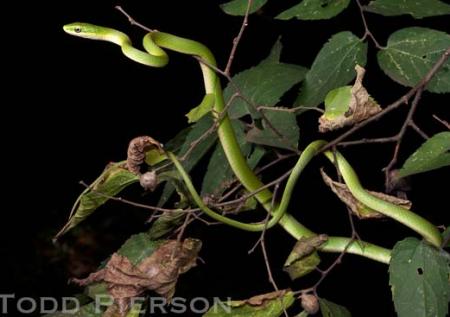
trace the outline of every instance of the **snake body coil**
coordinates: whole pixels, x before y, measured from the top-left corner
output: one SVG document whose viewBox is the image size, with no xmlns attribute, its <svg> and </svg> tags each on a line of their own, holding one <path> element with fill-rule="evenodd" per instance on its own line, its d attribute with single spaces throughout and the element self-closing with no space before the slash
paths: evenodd
<svg viewBox="0 0 450 317">
<path fill-rule="evenodd" d="M 315 156 L 326 143 L 325 141 L 315 141 L 304 150 L 287 182 L 280 204 L 272 205 L 272 193 L 267 189 L 260 190 L 264 185 L 250 168 L 241 152 L 230 120 L 227 115 L 221 116 L 225 108 L 220 82 L 216 73 L 210 66 L 216 67 L 216 62 L 213 55 L 207 47 L 200 43 L 166 33 L 156 31 L 148 33 L 143 39 L 143 45 L 146 52 L 134 48 L 128 36 L 121 32 L 113 29 L 85 23 L 72 23 L 63 27 L 66 32 L 75 36 L 111 42 L 119 45 L 126 56 L 136 62 L 153 67 L 164 67 L 168 61 L 168 57 L 163 48 L 198 57 L 204 80 L 205 94 L 214 96 L 213 115 L 217 119 L 221 119 L 218 129 L 219 139 L 229 163 L 236 176 L 245 188 L 250 192 L 256 192 L 255 197 L 264 208 L 273 215 L 268 224 L 260 223 L 243 223 L 223 216 L 209 209 L 203 202 L 193 186 L 186 172 L 173 154 L 169 153 L 169 157 L 174 163 L 198 206 L 207 214 L 219 221 L 244 230 L 259 231 L 279 223 L 292 235 L 296 238 L 311 236 L 315 234 L 301 224 L 286 211 L 295 184 L 300 173 L 311 159 Z M 325 155 L 332 161 L 337 157 L 337 164 L 350 190 L 355 197 L 367 206 L 401 222 L 420 234 L 433 245 L 439 246 L 441 242 L 441 237 L 437 228 L 423 218 L 405 209 L 375 198 L 362 188 L 356 174 L 346 160 L 340 154 L 334 155 L 327 151 Z M 331 237 L 320 249 L 324 251 L 338 252 L 344 250 L 350 253 L 360 254 L 384 263 L 389 262 L 389 251 L 374 245 L 360 241 L 354 243 L 347 238 Z"/>
</svg>

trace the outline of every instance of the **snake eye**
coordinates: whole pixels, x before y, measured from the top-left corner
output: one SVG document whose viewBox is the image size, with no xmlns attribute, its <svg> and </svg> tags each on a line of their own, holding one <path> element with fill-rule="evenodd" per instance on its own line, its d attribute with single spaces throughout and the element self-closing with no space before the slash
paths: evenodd
<svg viewBox="0 0 450 317">
<path fill-rule="evenodd" d="M 75 33 L 80 33 L 82 31 L 81 27 L 77 27 L 74 29 Z"/>
</svg>

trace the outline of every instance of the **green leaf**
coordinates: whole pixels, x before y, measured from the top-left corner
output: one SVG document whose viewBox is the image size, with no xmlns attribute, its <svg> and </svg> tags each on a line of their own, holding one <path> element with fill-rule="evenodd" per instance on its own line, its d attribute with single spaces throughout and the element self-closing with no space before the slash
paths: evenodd
<svg viewBox="0 0 450 317">
<path fill-rule="evenodd" d="M 377 13 L 386 16 L 396 16 L 400 15 L 409 14 L 415 18 L 420 19 L 426 17 L 445 15 L 450 14 L 450 5 L 437 0 L 376 0 L 370 2 L 365 8 L 366 11 Z"/>
<path fill-rule="evenodd" d="M 153 240 L 161 238 L 167 235 L 180 226 L 184 221 L 186 213 L 180 210 L 175 210 L 170 212 L 166 212 L 155 220 L 152 225 L 148 232 L 149 238 Z"/>
<path fill-rule="evenodd" d="M 247 300 L 239 301 L 217 302 L 214 305 L 207 313 L 202 316 L 207 317 L 227 317 L 231 316 L 236 317 L 277 317 L 283 314 L 285 309 L 286 309 L 293 304 L 295 299 L 293 292 L 285 290 L 256 296 Z"/>
<path fill-rule="evenodd" d="M 323 317 L 351 317 L 351 313 L 349 312 L 347 308 L 324 299 L 319 299 L 320 306 L 321 312 Z"/>
<path fill-rule="evenodd" d="M 328 119 L 332 119 L 340 116 L 345 114 L 348 110 L 350 105 L 351 95 L 351 90 L 352 86 L 344 86 L 332 90 L 326 95 L 325 100 L 325 110 L 324 114 Z"/>
<path fill-rule="evenodd" d="M 263 147 L 257 146 L 255 146 L 252 152 L 248 157 L 247 162 L 250 168 L 252 168 L 252 169 L 256 167 L 262 158 L 266 153 L 266 151 Z"/>
<path fill-rule="evenodd" d="M 191 144 L 201 138 L 213 125 L 213 119 L 208 115 L 202 117 L 199 121 L 195 123 L 188 133 L 180 150 L 176 153 L 181 158 L 185 153 L 191 149 Z M 193 168 L 215 143 L 217 138 L 217 133 L 211 133 L 203 138 L 190 153 L 185 160 L 181 162 L 186 171 L 189 172 Z M 175 189 L 174 185 L 169 181 L 165 186 L 162 194 L 158 203 L 159 207 L 163 205 L 169 200 Z"/>
<path fill-rule="evenodd" d="M 425 242 L 414 238 L 406 238 L 395 245 L 393 249 L 389 268 L 391 288 L 396 311 L 399 317 L 442 317 L 447 316 L 449 291 L 449 279 L 450 267 L 446 260 L 439 253 L 439 251 Z"/>
<path fill-rule="evenodd" d="M 160 245 L 166 241 L 164 240 L 151 240 L 147 233 L 140 233 L 131 236 L 120 248 L 117 252 L 120 255 L 128 258 L 133 265 L 136 265 L 146 258 L 148 258 L 153 252 L 157 250 Z"/>
<path fill-rule="evenodd" d="M 150 166 L 154 166 L 167 159 L 167 157 L 165 153 L 161 153 L 159 149 L 153 149 L 151 150 L 146 152 L 145 155 L 145 163 Z"/>
<path fill-rule="evenodd" d="M 244 16 L 246 12 L 248 5 L 248 0 L 234 0 L 220 5 L 221 9 L 226 13 L 230 15 L 239 16 Z M 259 10 L 267 1 L 268 0 L 253 0 L 250 9 L 249 14 L 253 13 Z"/>
<path fill-rule="evenodd" d="M 242 72 L 233 77 L 234 84 L 239 87 L 241 92 L 253 105 L 270 107 L 275 105 L 286 92 L 294 85 L 304 79 L 307 69 L 297 65 L 280 63 L 280 57 L 282 46 L 278 39 L 273 47 L 269 56 L 258 65 Z M 230 118 L 239 118 L 247 114 L 251 114 L 255 118 L 260 118 L 259 114 L 254 108 L 250 106 L 241 98 L 235 98 L 230 106 L 229 112 Z M 224 99 L 228 102 L 236 92 L 235 88 L 229 83 L 224 91 Z"/>
<path fill-rule="evenodd" d="M 308 238 L 300 238 L 296 243 L 293 249 L 289 255 L 283 266 L 283 270 L 287 272 L 292 280 L 296 279 L 305 275 L 309 273 L 315 269 L 320 262 L 320 259 L 316 252 L 317 248 L 327 241 L 328 237 L 325 235 L 319 235 Z"/>
<path fill-rule="evenodd" d="M 275 19 L 286 20 L 293 18 L 296 18 L 302 20 L 312 20 L 329 19 L 337 15 L 345 9 L 349 4 L 351 0 L 303 0 L 302 2 L 279 14 Z"/>
<path fill-rule="evenodd" d="M 200 104 L 194 108 L 190 110 L 188 114 L 186 114 L 189 123 L 197 122 L 197 121 L 207 113 L 210 112 L 214 105 L 215 98 L 215 94 L 206 94 Z"/>
<path fill-rule="evenodd" d="M 207 171 L 203 179 L 202 188 L 201 192 L 202 196 L 208 195 L 212 195 L 219 197 L 227 187 L 227 184 L 234 179 L 234 173 L 229 164 L 224 152 L 221 144 L 217 144 L 216 148 L 212 155 L 208 165 Z M 232 124 L 243 156 L 247 158 L 250 154 L 252 149 L 252 144 L 248 143 L 245 138 L 244 125 L 241 121 L 233 120 Z M 259 160 L 252 162 L 257 164 Z M 253 168 L 255 165 L 249 167 Z"/>
<path fill-rule="evenodd" d="M 73 213 L 67 224 L 63 228 L 57 235 L 55 239 L 64 234 L 84 220 L 90 215 L 99 207 L 108 201 L 110 197 L 114 196 L 130 185 L 139 181 L 138 177 L 124 168 L 124 162 L 120 162 L 118 163 L 112 163 L 107 166 L 105 170 L 77 199 L 72 209 Z"/>
<path fill-rule="evenodd" d="M 419 83 L 442 55 L 446 49 L 450 48 L 450 37 L 447 33 L 426 28 L 418 27 L 408 27 L 395 32 L 389 38 L 386 48 L 378 52 L 377 56 L 379 65 L 388 76 L 395 81 L 405 86 L 412 87 Z M 450 61 L 447 61 L 437 73 L 426 87 L 426 89 L 432 92 L 439 93 L 450 92 Z"/>
<path fill-rule="evenodd" d="M 450 132 L 442 132 L 435 135 L 423 143 L 406 161 L 403 166 L 399 171 L 399 176 L 403 177 L 436 169 L 450 165 Z"/>
<path fill-rule="evenodd" d="M 275 109 L 265 111 L 265 116 L 271 125 L 266 122 L 266 120 L 262 120 L 262 130 L 256 126 L 249 130 L 246 136 L 247 141 L 257 144 L 292 150 L 296 150 L 298 145 L 299 137 L 299 128 L 297 122 L 295 113 Z"/>
<path fill-rule="evenodd" d="M 311 254 L 300 259 L 294 261 L 291 259 L 292 255 L 290 255 L 287 261 L 293 261 L 291 264 L 285 266 L 284 270 L 288 273 L 291 279 L 294 280 L 306 275 L 313 271 L 318 266 L 320 262 L 320 258 L 316 252 Z"/>
<path fill-rule="evenodd" d="M 300 93 L 296 101 L 296 105 L 314 107 L 318 105 L 322 102 L 329 91 L 336 88 L 347 84 L 354 79 L 356 74 L 354 70 L 356 63 L 363 67 L 366 63 L 367 47 L 367 43 L 364 43 L 357 37 L 350 32 L 347 31 L 336 34 L 325 44 L 316 57 L 310 70 L 307 74 L 300 90 Z"/>
</svg>

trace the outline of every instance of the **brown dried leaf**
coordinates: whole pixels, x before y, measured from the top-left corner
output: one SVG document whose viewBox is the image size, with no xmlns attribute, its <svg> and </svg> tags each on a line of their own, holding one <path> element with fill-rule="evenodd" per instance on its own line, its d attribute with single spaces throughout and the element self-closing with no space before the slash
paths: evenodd
<svg viewBox="0 0 450 317">
<path fill-rule="evenodd" d="M 195 266 L 198 253 L 201 247 L 201 241 L 194 239 L 186 239 L 182 244 L 178 241 L 174 240 L 170 240 L 166 243 L 162 245 L 149 257 L 141 262 L 138 266 L 139 270 L 152 277 L 148 282 L 147 288 L 153 290 L 167 299 L 170 300 L 175 292 L 175 287 L 179 274 L 185 273 L 191 268 Z"/>
<path fill-rule="evenodd" d="M 118 305 L 121 316 L 125 315 L 129 308 L 131 298 L 138 296 L 147 290 L 152 290 L 170 301 L 174 293 L 177 280 L 179 275 L 186 272 L 191 268 L 195 266 L 198 253 L 201 247 L 201 241 L 196 239 L 186 239 L 182 242 L 175 240 L 168 240 L 162 244 L 148 257 L 135 266 L 131 263 L 129 259 L 116 253 L 113 254 L 104 268 L 91 274 L 86 279 L 72 279 L 71 281 L 81 286 L 84 286 L 96 282 L 106 282 L 109 294 L 113 297 L 115 304 Z"/>
<path fill-rule="evenodd" d="M 322 177 L 324 181 L 338 197 L 341 201 L 345 203 L 356 216 L 361 219 L 378 218 L 386 217 L 384 215 L 368 207 L 357 200 L 351 193 L 346 184 L 341 183 L 334 181 L 321 169 Z M 388 195 L 381 192 L 367 191 L 372 195 L 383 200 L 397 205 L 402 207 L 406 209 L 410 209 L 412 207 L 412 203 L 408 200 L 403 199 L 393 196 Z"/>
<path fill-rule="evenodd" d="M 140 166 L 144 163 L 145 159 L 145 153 L 153 149 L 157 149 L 161 153 L 163 153 L 163 148 L 162 144 L 157 141 L 149 136 L 141 136 L 135 138 L 131 140 L 128 147 L 127 156 L 127 162 L 126 164 L 129 171 L 137 175 L 140 175 Z"/>
<path fill-rule="evenodd" d="M 246 300 L 229 300 L 222 302 L 217 302 L 211 307 L 207 313 L 202 316 L 207 317 L 226 317 L 224 316 L 237 317 L 251 316 L 254 317 L 272 317 L 281 316 L 284 310 L 288 309 L 293 304 L 295 300 L 294 294 L 291 290 L 287 289 L 257 296 L 251 298 Z"/>
<path fill-rule="evenodd" d="M 323 133 L 324 132 L 335 130 L 349 125 L 353 125 L 370 117 L 381 111 L 381 108 L 368 93 L 362 84 L 365 73 L 365 69 L 357 64 L 355 68 L 357 75 L 355 82 L 351 89 L 351 96 L 348 111 L 342 115 L 330 117 L 325 112 L 319 119 L 319 131 Z"/>
<path fill-rule="evenodd" d="M 264 305 L 266 301 L 269 301 L 278 298 L 282 298 L 289 290 L 278 290 L 280 291 L 276 291 L 268 293 L 255 296 L 250 298 L 246 300 L 241 301 L 243 305 L 247 304 L 253 306 L 260 306 Z"/>
</svg>

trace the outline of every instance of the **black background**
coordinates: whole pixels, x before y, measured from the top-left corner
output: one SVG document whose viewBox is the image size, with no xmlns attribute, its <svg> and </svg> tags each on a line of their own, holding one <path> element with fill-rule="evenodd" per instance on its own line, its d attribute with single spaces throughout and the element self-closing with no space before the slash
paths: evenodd
<svg viewBox="0 0 450 317">
<path fill-rule="evenodd" d="M 68 255 L 74 248 L 83 265 L 93 267 L 115 250 L 131 234 L 145 230 L 146 211 L 115 203 L 102 208 L 76 231 L 64 238 L 59 248 L 52 247 L 50 239 L 64 223 L 73 202 L 81 190 L 79 180 L 92 181 L 108 162 L 124 159 L 128 141 L 138 135 L 148 134 L 164 143 L 187 125 L 184 114 L 202 99 L 202 80 L 196 62 L 185 56 L 170 54 L 171 62 L 163 69 L 145 68 L 126 59 L 115 45 L 70 37 L 62 31 L 62 24 L 81 21 L 110 26 L 130 34 L 135 43 L 139 43 L 144 33 L 127 22 L 113 7 L 119 3 L 137 19 L 150 27 L 203 42 L 214 52 L 221 68 L 226 64 L 233 38 L 240 28 L 241 18 L 226 16 L 218 7 L 219 1 L 121 1 L 95 1 L 79 0 L 36 4 L 19 3 L 4 12 L 13 31 L 4 35 L 5 66 L 7 83 L 4 87 L 3 138 L 6 176 L 2 223 L 6 225 L 2 246 L 2 292 L 28 296 L 68 296 L 78 290 L 66 283 L 68 277 L 80 267 Z M 189 227 L 188 234 L 204 240 L 201 256 L 205 262 L 181 278 L 177 295 L 188 297 L 196 296 L 245 298 L 272 290 L 259 249 L 251 255 L 246 254 L 259 236 L 226 227 L 209 227 L 200 224 Z M 284 45 L 283 61 L 309 67 L 324 41 L 339 31 L 350 30 L 361 37 L 363 30 L 356 6 L 353 2 L 346 11 L 333 20 L 275 22 L 269 18 L 297 1 L 272 2 L 261 14 L 253 16 L 240 46 L 232 69 L 234 73 L 255 65 L 266 56 L 279 34 Z M 319 288 L 319 295 L 349 308 L 355 316 L 393 316 L 386 265 L 349 254 Z M 318 159 L 302 176 L 292 205 L 305 224 L 315 231 L 338 235 L 350 235 L 350 230 L 344 208 L 320 181 L 318 171 L 325 161 Z M 417 211 L 436 224 L 448 224 L 448 170 L 443 169 L 414 177 L 410 195 Z M 389 144 L 347 149 L 344 152 L 369 189 L 383 190 L 383 177 L 380 171 L 390 159 L 392 148 Z M 280 268 L 295 241 L 280 229 L 272 229 L 267 238 L 274 272 L 280 287 L 299 289 L 312 285 L 319 277 L 316 273 L 292 284 Z M 375 48 L 370 43 L 366 82 L 369 92 L 384 106 L 408 91 L 382 74 L 375 62 Z M 368 14 L 369 24 L 382 45 L 390 34 L 401 27 L 416 25 L 447 31 L 445 17 L 417 20 L 407 17 L 385 18 Z M 357 228 L 363 239 L 388 247 L 412 232 L 393 222 L 387 221 L 357 222 Z M 434 113 L 448 119 L 448 96 L 425 93 L 416 120 L 430 136 L 444 129 L 430 115 Z M 365 130 L 365 136 L 388 136 L 397 131 L 405 114 L 405 107 Z M 300 149 L 317 138 L 316 113 L 308 113 L 299 118 L 301 133 Z M 408 132 L 400 157 L 402 162 L 423 141 L 413 132 Z M 324 266 L 337 255 L 323 255 Z M 126 193 L 141 200 L 139 189 Z M 203 171 L 201 167 L 195 171 L 197 175 Z"/>
</svg>

